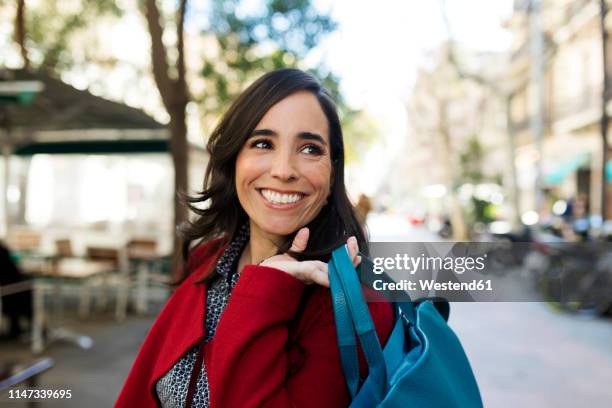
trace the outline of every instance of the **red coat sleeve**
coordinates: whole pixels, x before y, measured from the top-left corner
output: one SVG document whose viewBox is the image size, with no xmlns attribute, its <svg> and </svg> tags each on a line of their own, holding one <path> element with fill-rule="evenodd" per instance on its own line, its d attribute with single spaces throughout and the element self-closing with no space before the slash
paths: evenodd
<svg viewBox="0 0 612 408">
<path fill-rule="evenodd" d="M 220 321 L 214 339 L 205 352 L 205 357 L 212 407 L 346 407 L 350 401 L 340 363 L 330 291 L 322 287 L 312 288 L 305 302 L 300 303 L 306 285 L 284 272 L 273 268 L 249 265 L 243 271 Z M 391 330 L 393 315 L 390 305 L 371 303 L 370 307 L 381 342 L 385 342 Z"/>
</svg>

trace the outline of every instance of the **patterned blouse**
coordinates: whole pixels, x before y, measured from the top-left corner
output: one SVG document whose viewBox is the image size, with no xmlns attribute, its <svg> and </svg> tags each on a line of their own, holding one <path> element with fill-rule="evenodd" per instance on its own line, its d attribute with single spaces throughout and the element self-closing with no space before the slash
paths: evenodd
<svg viewBox="0 0 612 408">
<path fill-rule="evenodd" d="M 213 338 L 222 313 L 228 302 L 231 290 L 236 284 L 240 274 L 237 268 L 239 258 L 249 239 L 249 228 L 248 223 L 241 227 L 218 261 L 216 267 L 217 277 L 207 286 L 204 325 L 205 341 L 209 341 Z M 185 354 L 156 384 L 156 392 L 163 408 L 181 408 L 185 406 L 189 383 L 199 346 L 197 344 Z M 204 408 L 209 407 L 209 388 L 205 364 L 202 364 L 201 372 L 198 376 L 192 404 L 193 408 Z"/>
</svg>

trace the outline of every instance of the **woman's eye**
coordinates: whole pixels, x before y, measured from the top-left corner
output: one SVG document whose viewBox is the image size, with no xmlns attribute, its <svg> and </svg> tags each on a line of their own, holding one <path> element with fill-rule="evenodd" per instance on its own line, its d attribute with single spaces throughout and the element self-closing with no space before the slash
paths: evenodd
<svg viewBox="0 0 612 408">
<path fill-rule="evenodd" d="M 263 139 L 259 140 L 257 140 L 251 143 L 251 147 L 253 148 L 262 149 L 268 149 L 272 147 L 272 145 L 270 141 Z"/>
<path fill-rule="evenodd" d="M 318 155 L 319 155 L 323 154 L 323 150 L 318 146 L 313 144 L 310 144 L 303 147 L 302 151 L 307 154 Z"/>
</svg>

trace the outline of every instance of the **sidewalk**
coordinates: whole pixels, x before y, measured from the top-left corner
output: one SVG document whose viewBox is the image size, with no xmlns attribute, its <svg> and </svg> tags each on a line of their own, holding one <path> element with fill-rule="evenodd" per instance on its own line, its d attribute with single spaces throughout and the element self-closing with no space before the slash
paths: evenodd
<svg viewBox="0 0 612 408">
<path fill-rule="evenodd" d="M 55 366 L 39 377 L 39 387 L 47 389 L 71 389 L 72 396 L 70 400 L 47 401 L 38 405 L 45 408 L 84 407 L 111 407 L 114 403 L 145 336 L 154 319 L 155 312 L 143 317 L 130 315 L 123 323 L 116 323 L 111 312 L 104 315 L 98 315 L 85 321 L 75 319 L 67 320 L 66 325 L 92 337 L 94 344 L 91 350 L 82 350 L 73 344 L 59 341 L 51 344 L 41 355 L 52 357 L 55 361 Z M 11 358 L 31 358 L 29 342 L 11 343 L 1 342 L 0 347 L 0 359 Z M 0 407 L 20 407 L 26 405 L 7 403 L 3 397 Z"/>
<path fill-rule="evenodd" d="M 557 408 L 566 407 L 610 407 L 612 400 L 612 319 L 598 319 L 555 312 L 546 303 L 452 303 L 451 308 L 450 323 L 460 338 L 469 357 L 481 389 L 485 407 L 553 407 Z"/>
</svg>

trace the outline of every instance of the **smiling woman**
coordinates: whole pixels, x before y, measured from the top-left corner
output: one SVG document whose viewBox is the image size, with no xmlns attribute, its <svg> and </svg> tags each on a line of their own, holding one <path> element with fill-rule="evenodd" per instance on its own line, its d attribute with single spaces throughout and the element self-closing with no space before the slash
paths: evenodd
<svg viewBox="0 0 612 408">
<path fill-rule="evenodd" d="M 117 402 L 117 406 L 209 407 L 311 406 L 339 407 L 348 406 L 350 398 L 341 367 L 326 263 L 333 249 L 346 242 L 355 266 L 361 261 L 357 251 L 368 252 L 368 245 L 347 195 L 344 183 L 344 149 L 340 124 L 334 103 L 316 79 L 300 70 L 286 69 L 266 74 L 254 83 L 235 101 L 211 136 L 208 146 L 210 157 L 202 193 L 190 200 L 190 208 L 199 216 L 184 228 L 186 269 L 184 278 L 150 331 L 135 362 Z M 379 302 L 368 305 L 381 341 L 385 342 L 391 330 L 393 313 L 389 303 Z M 360 368 L 363 375 L 368 371 L 361 354 Z M 195 203 L 207 203 L 206 209 L 197 209 Z"/>
<path fill-rule="evenodd" d="M 194 205 L 190 208 L 200 217 L 184 230 L 184 257 L 188 259 L 193 241 L 204 242 L 220 237 L 227 243 L 245 223 L 264 232 L 267 240 L 275 243 L 274 253 L 285 253 L 291 246 L 293 236 L 300 227 L 308 227 L 311 235 L 318 238 L 309 243 L 301 257 L 327 260 L 332 249 L 345 242 L 350 235 L 356 236 L 361 252 L 368 254 L 367 244 L 347 195 L 344 183 L 344 148 L 342 131 L 334 103 L 327 92 L 315 78 L 299 70 L 287 69 L 272 72 L 260 78 L 238 97 L 211 135 L 207 148 L 210 156 L 202 194 L 191 199 L 191 204 L 209 203 L 207 209 L 201 210 Z M 296 206 L 279 207 L 279 201 L 295 199 L 295 195 L 301 196 Z"/>
</svg>

